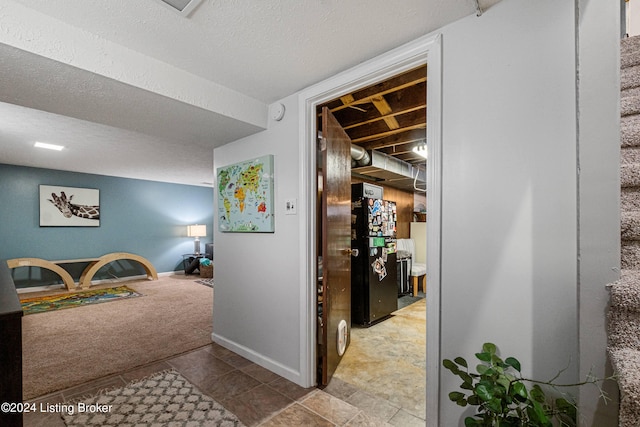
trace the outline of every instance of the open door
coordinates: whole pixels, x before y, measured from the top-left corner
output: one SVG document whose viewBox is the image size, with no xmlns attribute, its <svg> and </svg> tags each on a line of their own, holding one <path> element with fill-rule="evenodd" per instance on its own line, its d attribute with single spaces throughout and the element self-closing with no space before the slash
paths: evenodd
<svg viewBox="0 0 640 427">
<path fill-rule="evenodd" d="M 319 299 L 323 302 L 319 306 L 318 362 L 320 371 L 318 381 L 322 385 L 328 384 L 350 342 L 351 314 L 351 141 L 338 122 L 325 106 L 322 110 L 322 137 L 319 148 L 319 178 L 321 231 L 318 235 L 322 238 L 320 248 L 322 259 L 322 278 L 319 291 Z"/>
</svg>

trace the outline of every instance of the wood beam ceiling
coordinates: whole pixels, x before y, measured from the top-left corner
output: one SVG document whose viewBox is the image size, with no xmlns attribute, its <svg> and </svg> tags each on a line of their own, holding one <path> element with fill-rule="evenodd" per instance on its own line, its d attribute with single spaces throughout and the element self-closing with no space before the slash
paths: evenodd
<svg viewBox="0 0 640 427">
<path fill-rule="evenodd" d="M 412 148 L 417 144 L 425 143 L 426 137 L 426 93 L 427 71 L 425 65 L 374 85 L 353 92 L 323 105 L 329 108 L 355 144 L 369 150 L 378 150 L 387 154 L 416 165 L 424 165 L 424 159 L 413 152 Z"/>
</svg>

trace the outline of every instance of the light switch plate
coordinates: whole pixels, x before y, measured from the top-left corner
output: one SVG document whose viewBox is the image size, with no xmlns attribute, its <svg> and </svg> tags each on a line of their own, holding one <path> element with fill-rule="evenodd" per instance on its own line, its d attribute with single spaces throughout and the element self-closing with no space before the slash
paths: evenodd
<svg viewBox="0 0 640 427">
<path fill-rule="evenodd" d="M 286 199 L 285 202 L 285 214 L 290 215 L 296 215 L 297 213 L 297 199 L 293 198 L 294 199 Z"/>
</svg>

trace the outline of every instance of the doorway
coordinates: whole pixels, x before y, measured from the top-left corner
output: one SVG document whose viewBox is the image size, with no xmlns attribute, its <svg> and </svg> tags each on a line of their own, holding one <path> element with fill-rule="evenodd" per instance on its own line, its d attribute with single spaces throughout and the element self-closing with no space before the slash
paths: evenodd
<svg viewBox="0 0 640 427">
<path fill-rule="evenodd" d="M 414 292 L 407 269 L 411 263 L 425 265 L 426 225 L 424 212 L 416 213 L 414 206 L 422 205 L 424 211 L 425 159 L 421 154 L 426 140 L 426 94 L 427 66 L 421 66 L 323 103 L 317 109 L 319 139 L 318 162 L 318 237 L 317 248 L 319 256 L 318 295 L 318 337 L 316 353 L 318 357 L 318 384 L 326 387 L 326 391 L 341 398 L 344 389 L 374 397 L 382 421 L 399 420 L 403 423 L 425 424 L 426 351 L 426 307 L 423 288 Z M 338 289 L 350 291 L 349 335 L 347 351 L 339 358 L 335 348 L 335 328 L 344 312 L 341 308 L 339 295 L 334 295 Z M 340 283 L 344 269 L 340 266 L 351 259 L 351 273 L 346 286 Z M 346 248 L 351 250 L 350 256 L 328 252 L 329 248 Z M 342 201 L 334 187 L 340 181 L 347 201 Z M 417 243 L 416 247 L 409 262 L 408 242 Z M 324 227 L 330 212 L 332 227 Z M 341 232 L 338 224 L 343 224 L 347 232 Z M 336 216 L 341 212 L 344 217 L 340 222 Z"/>
<path fill-rule="evenodd" d="M 427 379 L 426 389 L 427 407 L 427 425 L 438 426 L 440 354 L 440 319 L 439 315 L 440 285 L 440 216 L 441 192 L 441 36 L 437 34 L 423 37 L 306 90 L 300 94 L 300 110 L 301 164 L 305 171 L 302 185 L 307 196 L 304 201 L 302 224 L 304 228 L 302 246 L 307 262 L 301 268 L 301 282 L 306 284 L 301 291 L 301 318 L 306 320 L 301 326 L 301 375 L 308 385 L 315 385 L 316 347 L 316 272 L 317 256 L 315 243 L 317 239 L 316 221 L 317 203 L 315 190 L 316 176 L 316 110 L 317 106 L 357 89 L 368 86 L 427 63 L 429 67 L 429 78 L 427 84 L 427 103 L 429 107 L 427 115 L 427 146 L 430 154 L 427 163 L 427 213 L 428 221 L 427 258 L 428 281 L 427 294 Z"/>
</svg>

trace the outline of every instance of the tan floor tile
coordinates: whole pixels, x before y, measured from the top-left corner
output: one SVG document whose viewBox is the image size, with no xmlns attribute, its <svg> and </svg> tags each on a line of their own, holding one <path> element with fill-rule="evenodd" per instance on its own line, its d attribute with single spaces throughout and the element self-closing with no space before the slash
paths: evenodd
<svg viewBox="0 0 640 427">
<path fill-rule="evenodd" d="M 293 400 L 277 392 L 266 385 L 261 385 L 235 397 L 219 401 L 223 406 L 232 412 L 245 424 L 249 427 L 257 425 L 293 403 Z"/>
<path fill-rule="evenodd" d="M 345 400 L 360 390 L 351 384 L 339 378 L 333 377 L 329 383 L 323 390 L 328 393 L 338 398 Z"/>
<path fill-rule="evenodd" d="M 243 372 L 236 370 L 234 370 L 220 377 L 206 379 L 201 382 L 199 389 L 216 400 L 229 399 L 246 392 L 262 384 L 261 383 Z"/>
<path fill-rule="evenodd" d="M 321 390 L 317 390 L 316 392 L 310 394 L 302 400 L 301 399 L 300 404 L 327 419 L 337 425 L 343 425 L 355 417 L 360 411 L 359 409 Z"/>
<path fill-rule="evenodd" d="M 269 382 L 269 386 L 286 396 L 294 400 L 298 400 L 302 398 L 317 389 L 313 387 L 309 388 L 305 388 L 301 387 L 294 383 L 284 378 L 280 377 L 280 378 L 270 383 Z"/>
<path fill-rule="evenodd" d="M 363 411 L 366 415 L 386 421 L 390 420 L 400 409 L 389 402 L 389 401 L 362 391 L 359 391 L 346 399 L 346 401 Z"/>
<path fill-rule="evenodd" d="M 336 425 L 296 403 L 290 406 L 272 418 L 260 425 L 260 427 L 290 427 L 294 426 L 317 427 L 334 427 Z"/>
<path fill-rule="evenodd" d="M 269 383 L 274 381 L 280 378 L 280 376 L 266 369 L 261 366 L 254 363 L 252 363 L 239 369 L 243 372 L 249 375 L 259 381 L 263 383 Z"/>
<path fill-rule="evenodd" d="M 414 416 L 403 410 L 400 410 L 390 421 L 389 419 L 389 424 L 399 427 L 425 427 L 425 420 Z"/>
<path fill-rule="evenodd" d="M 362 412 L 359 412 L 357 416 L 346 424 L 345 423 L 345 427 L 394 427 L 386 422 L 379 419 L 370 417 Z"/>
</svg>

